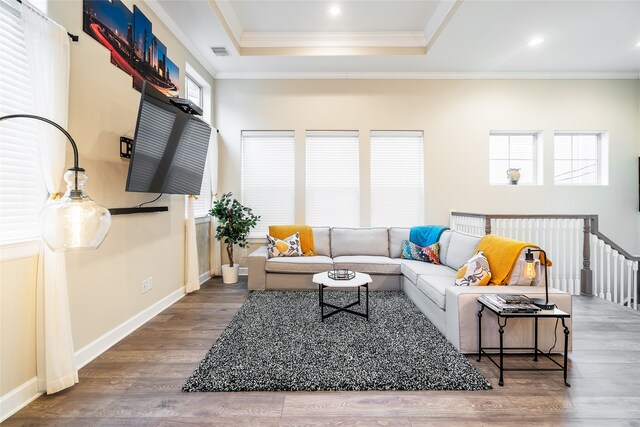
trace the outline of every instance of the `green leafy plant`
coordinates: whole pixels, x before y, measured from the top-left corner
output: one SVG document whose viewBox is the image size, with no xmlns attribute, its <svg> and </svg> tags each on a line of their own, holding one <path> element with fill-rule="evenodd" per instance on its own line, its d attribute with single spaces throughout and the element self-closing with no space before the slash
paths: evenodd
<svg viewBox="0 0 640 427">
<path fill-rule="evenodd" d="M 230 268 L 234 266 L 233 246 L 236 244 L 242 248 L 246 248 L 248 244 L 247 238 L 252 228 L 254 228 L 261 217 L 252 213 L 252 209 L 244 206 L 237 200 L 233 197 L 232 193 L 226 193 L 220 199 L 216 200 L 208 214 L 218 219 L 219 224 L 216 228 L 216 238 L 224 242 L 226 245 Z"/>
</svg>

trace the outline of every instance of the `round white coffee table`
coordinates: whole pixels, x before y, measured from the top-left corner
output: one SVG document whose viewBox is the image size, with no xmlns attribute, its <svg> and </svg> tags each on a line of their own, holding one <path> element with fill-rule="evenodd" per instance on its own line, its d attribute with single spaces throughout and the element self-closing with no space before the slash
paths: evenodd
<svg viewBox="0 0 640 427">
<path fill-rule="evenodd" d="M 315 274 L 312 279 L 313 283 L 317 283 L 319 287 L 319 304 L 321 308 L 321 321 L 340 312 L 346 312 L 369 319 L 369 305 L 368 286 L 372 281 L 371 277 L 367 274 L 356 272 L 354 278 L 347 280 L 337 280 L 329 278 L 328 271 Z M 358 300 L 341 307 L 324 302 L 324 289 L 328 287 L 345 288 L 352 288 L 357 287 L 358 291 Z M 365 313 L 349 310 L 355 305 L 360 305 L 361 299 L 360 295 L 362 286 L 365 288 Z M 325 306 L 335 310 L 325 315 L 324 310 Z"/>
</svg>

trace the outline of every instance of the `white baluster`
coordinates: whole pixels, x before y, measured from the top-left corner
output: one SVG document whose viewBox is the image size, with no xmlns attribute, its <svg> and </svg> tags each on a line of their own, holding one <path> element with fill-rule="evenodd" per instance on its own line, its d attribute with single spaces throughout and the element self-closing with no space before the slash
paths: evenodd
<svg viewBox="0 0 640 427">
<path fill-rule="evenodd" d="M 633 302 L 633 307 L 636 311 L 638 308 L 638 271 L 640 262 L 639 261 L 635 261 L 634 263 L 633 261 L 633 293 L 632 293 L 634 304 Z"/>
<path fill-rule="evenodd" d="M 623 257 L 621 257 L 624 266 L 626 263 L 626 269 L 628 273 L 627 275 L 626 298 L 628 308 L 632 308 L 632 302 L 633 294 L 632 296 L 633 280 L 632 275 L 633 263 L 629 260 L 627 260 Z"/>
<path fill-rule="evenodd" d="M 560 278 L 561 282 L 562 290 L 566 292 L 573 293 L 573 289 L 569 289 L 567 278 L 568 280 L 568 273 L 569 261 L 568 257 L 569 247 L 568 243 L 567 220 L 560 220 L 561 233 L 561 237 L 559 245 L 559 251 L 558 253 L 561 257 L 562 262 L 560 266 L 559 265 L 561 271 Z"/>
<path fill-rule="evenodd" d="M 611 284 L 611 246 L 607 245 L 605 246 L 606 256 L 606 262 L 607 266 L 606 271 L 607 269 L 606 279 L 607 287 L 606 298 L 608 301 L 612 301 Z"/>
<path fill-rule="evenodd" d="M 597 239 L 593 234 L 589 234 L 589 239 L 591 258 L 591 266 L 593 281 L 593 296 L 599 296 L 598 266 L 598 262 L 597 251 L 596 252 L 597 246 Z"/>
<path fill-rule="evenodd" d="M 601 287 L 600 292 L 600 298 L 605 299 L 605 295 L 604 291 L 605 287 L 604 274 L 605 267 L 604 260 L 604 241 L 598 239 L 600 260 L 599 267 Z"/>
<path fill-rule="evenodd" d="M 611 255 L 610 255 L 613 259 L 613 302 L 622 302 L 623 298 L 621 294 L 618 300 L 618 292 L 619 284 L 617 279 L 618 277 L 618 253 L 616 250 L 612 250 Z M 623 279 L 623 275 L 621 273 L 621 279 Z"/>
</svg>

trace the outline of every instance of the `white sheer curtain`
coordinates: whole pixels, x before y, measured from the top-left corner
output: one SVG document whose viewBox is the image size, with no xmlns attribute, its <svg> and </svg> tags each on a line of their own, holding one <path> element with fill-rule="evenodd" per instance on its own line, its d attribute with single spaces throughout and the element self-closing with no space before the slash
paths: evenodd
<svg viewBox="0 0 640 427">
<path fill-rule="evenodd" d="M 221 247 L 220 243 L 215 237 L 218 221 L 215 217 L 210 217 L 209 235 L 210 237 L 210 258 L 209 262 L 210 266 L 210 274 L 213 276 L 219 276 L 222 274 L 221 263 Z M 211 134 L 213 135 L 209 150 L 210 183 L 212 205 L 217 200 L 218 174 L 218 155 L 219 133 L 217 131 Z"/>
<path fill-rule="evenodd" d="M 196 196 L 190 195 L 188 197 L 187 218 L 185 222 L 186 231 L 185 236 L 185 292 L 190 293 L 200 289 L 196 235 L 194 208 L 194 199 Z"/>
<path fill-rule="evenodd" d="M 37 322 L 36 326 L 37 344 L 37 372 L 39 390 L 54 393 L 78 383 L 78 373 L 75 365 L 67 287 L 65 254 L 52 252 L 46 245 L 42 244 L 39 258 L 37 280 Z M 70 44 L 66 30 L 54 22 L 43 16 L 24 0 L 21 9 L 28 63 L 32 71 L 34 105 L 36 114 L 46 117 L 67 128 L 68 111 Z M 42 164 L 47 190 L 51 195 L 50 200 L 56 197 L 61 183 L 65 168 L 66 137 L 51 125 L 39 124 L 40 142 Z"/>
</svg>

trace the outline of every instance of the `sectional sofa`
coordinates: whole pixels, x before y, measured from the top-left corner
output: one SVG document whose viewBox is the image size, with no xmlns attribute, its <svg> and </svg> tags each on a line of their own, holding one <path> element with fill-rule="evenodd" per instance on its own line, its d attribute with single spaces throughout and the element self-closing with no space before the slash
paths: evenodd
<svg viewBox="0 0 640 427">
<path fill-rule="evenodd" d="M 487 293 L 501 293 L 524 294 L 537 297 L 544 296 L 544 284 L 538 281 L 530 285 L 523 276 L 524 262 L 524 252 L 520 255 L 508 286 L 461 287 L 454 285 L 456 272 L 474 253 L 480 237 L 447 230 L 440 237 L 440 265 L 401 258 L 402 241 L 409 239 L 410 228 L 340 228 L 318 227 L 313 229 L 316 256 L 306 257 L 285 257 L 268 259 L 266 246 L 261 247 L 248 256 L 249 290 L 292 289 L 317 290 L 317 285 L 312 282 L 313 274 L 333 269 L 349 269 L 369 274 L 373 280 L 369 290 L 402 290 L 461 353 L 477 353 L 477 296 Z M 511 319 L 505 329 L 505 342 L 507 347 L 527 347 L 533 345 L 533 322 L 528 319 Z M 543 350 L 550 350 L 556 341 L 561 344 L 564 337 L 561 328 L 557 327 L 555 320 L 540 320 L 539 347 Z M 494 316 L 488 314 L 483 317 L 483 345 L 497 348 L 499 338 L 497 322 Z M 571 295 L 554 289 L 549 289 L 550 298 L 561 310 L 571 313 Z M 571 318 L 567 323 L 571 329 Z"/>
</svg>

